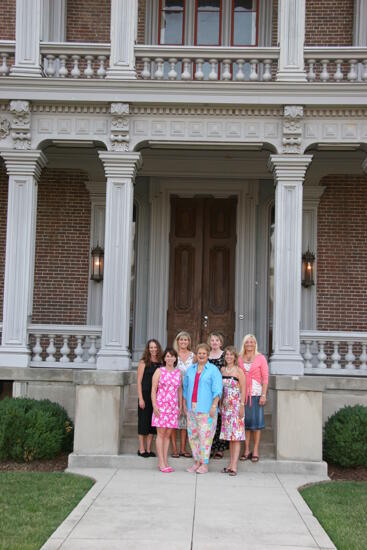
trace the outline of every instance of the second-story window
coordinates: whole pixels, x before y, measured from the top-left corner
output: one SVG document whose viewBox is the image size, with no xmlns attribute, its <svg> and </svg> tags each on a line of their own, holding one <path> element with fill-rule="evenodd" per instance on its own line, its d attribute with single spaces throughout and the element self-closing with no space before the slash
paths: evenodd
<svg viewBox="0 0 367 550">
<path fill-rule="evenodd" d="M 160 0 L 159 21 L 159 44 L 183 45 L 184 41 L 184 31 L 185 9 L 185 0 Z"/>
<path fill-rule="evenodd" d="M 236 46 L 253 46 L 257 44 L 257 22 L 258 0 L 232 0 L 232 32 L 231 45 Z"/>
<path fill-rule="evenodd" d="M 221 45 L 221 24 L 222 4 L 222 0 L 196 0 L 196 17 L 195 40 L 195 45 Z"/>
</svg>

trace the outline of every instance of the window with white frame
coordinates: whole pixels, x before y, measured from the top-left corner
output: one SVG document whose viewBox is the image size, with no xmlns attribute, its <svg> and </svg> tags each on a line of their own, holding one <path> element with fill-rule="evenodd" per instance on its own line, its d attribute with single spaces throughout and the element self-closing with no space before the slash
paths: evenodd
<svg viewBox="0 0 367 550">
<path fill-rule="evenodd" d="M 272 0 L 148 0 L 146 14 L 146 24 L 145 43 L 150 44 L 179 45 L 251 47 L 259 45 L 266 46 L 270 45 Z"/>
</svg>

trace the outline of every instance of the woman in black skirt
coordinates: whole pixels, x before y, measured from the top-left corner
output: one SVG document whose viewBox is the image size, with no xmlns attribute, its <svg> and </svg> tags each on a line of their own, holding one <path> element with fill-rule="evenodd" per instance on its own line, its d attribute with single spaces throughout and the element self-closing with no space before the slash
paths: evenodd
<svg viewBox="0 0 367 550">
<path fill-rule="evenodd" d="M 156 457 L 155 453 L 151 451 L 153 436 L 156 432 L 156 428 L 151 426 L 153 409 L 151 400 L 152 378 L 155 372 L 162 365 L 162 348 L 158 341 L 154 339 L 150 339 L 147 343 L 142 357 L 138 365 L 137 379 L 138 401 L 138 428 L 139 446 L 138 455 L 144 457 Z"/>
</svg>

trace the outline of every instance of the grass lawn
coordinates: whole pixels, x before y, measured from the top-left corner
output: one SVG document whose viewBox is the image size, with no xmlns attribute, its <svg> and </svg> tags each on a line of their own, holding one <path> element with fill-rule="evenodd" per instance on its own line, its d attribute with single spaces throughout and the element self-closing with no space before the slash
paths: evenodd
<svg viewBox="0 0 367 550">
<path fill-rule="evenodd" d="M 313 513 L 330 537 L 338 550 L 358 550 L 367 549 L 367 482 L 341 481 L 334 481 L 311 486 L 301 490 L 301 494 Z"/>
<path fill-rule="evenodd" d="M 13 472 L 1 472 L 0 477 L 0 550 L 39 550 L 46 540 L 89 490 L 94 482 L 87 478 L 65 473 Z"/>
</svg>

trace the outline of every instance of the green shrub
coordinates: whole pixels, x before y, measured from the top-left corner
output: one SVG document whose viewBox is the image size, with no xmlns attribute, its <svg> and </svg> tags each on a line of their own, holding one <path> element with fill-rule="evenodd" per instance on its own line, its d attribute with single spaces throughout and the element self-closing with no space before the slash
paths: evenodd
<svg viewBox="0 0 367 550">
<path fill-rule="evenodd" d="M 71 452 L 73 444 L 73 425 L 65 410 L 59 405 L 48 400 L 35 400 L 27 398 L 6 398 L 0 402 L 0 460 L 14 460 L 19 462 L 53 458 L 63 451 Z"/>
<path fill-rule="evenodd" d="M 324 458 L 327 462 L 344 467 L 367 466 L 367 406 L 355 405 L 357 406 L 346 406 L 338 411 L 327 420 L 324 430 Z"/>
</svg>

